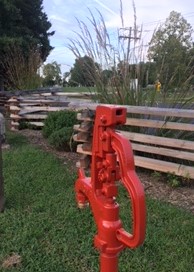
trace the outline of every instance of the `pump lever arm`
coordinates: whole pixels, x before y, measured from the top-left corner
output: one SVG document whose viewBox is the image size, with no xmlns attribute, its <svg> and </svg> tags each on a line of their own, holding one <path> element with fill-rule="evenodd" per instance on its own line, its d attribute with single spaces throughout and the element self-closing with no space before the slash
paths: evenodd
<svg viewBox="0 0 194 272">
<path fill-rule="evenodd" d="M 111 143 L 112 147 L 116 152 L 118 156 L 119 165 L 121 172 L 121 180 L 123 184 L 127 190 L 129 195 L 131 199 L 132 207 L 132 234 L 126 231 L 122 228 L 117 231 L 117 239 L 130 248 L 134 248 L 142 244 L 144 240 L 145 236 L 146 222 L 146 211 L 144 190 L 142 185 L 137 175 L 136 175 L 134 163 L 133 154 L 132 148 L 129 140 L 119 133 L 109 129 L 108 130 L 111 135 Z"/>
</svg>

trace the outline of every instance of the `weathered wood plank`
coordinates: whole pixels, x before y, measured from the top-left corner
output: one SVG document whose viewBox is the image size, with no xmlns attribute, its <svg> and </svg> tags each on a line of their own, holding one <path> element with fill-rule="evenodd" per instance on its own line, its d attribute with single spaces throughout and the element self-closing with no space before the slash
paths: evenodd
<svg viewBox="0 0 194 272">
<path fill-rule="evenodd" d="M 189 118 L 193 118 L 193 110 L 189 109 L 185 109 L 167 108 L 150 107 L 140 106 L 124 106 L 127 108 L 127 112 L 130 113 L 146 115 L 159 116 L 169 116 L 174 117 Z"/>
<path fill-rule="evenodd" d="M 132 143 L 132 149 L 135 151 L 140 151 L 152 154 L 157 154 L 174 158 L 178 158 L 178 159 L 194 161 L 194 153 L 187 152 L 174 150 L 175 149 L 168 149 L 157 147 L 143 145 L 137 144 Z M 87 150 L 84 150 L 83 145 L 84 144 L 79 144 L 77 147 L 77 152 L 79 153 L 91 155 L 91 152 Z"/>
<path fill-rule="evenodd" d="M 44 125 L 44 123 L 42 122 L 35 122 L 32 121 L 28 122 L 29 124 L 34 125 L 39 127 L 43 127 Z"/>
<path fill-rule="evenodd" d="M 176 175 L 185 177 L 190 178 L 194 178 L 194 167 L 184 165 L 170 162 L 154 159 L 138 156 L 134 156 L 135 165 L 139 167 L 162 172 L 175 174 Z M 87 155 L 91 155 L 92 154 L 91 151 L 85 150 L 83 150 L 83 145 L 81 144 L 80 143 L 77 147 L 77 152 L 83 154 Z"/>
<path fill-rule="evenodd" d="M 45 114 L 26 114 L 21 116 L 16 114 L 10 114 L 10 118 L 15 119 L 27 119 L 31 120 L 36 119 L 46 119 L 47 117 L 47 115 Z"/>
<path fill-rule="evenodd" d="M 36 97 L 50 97 L 53 96 L 51 97 L 55 96 L 57 97 L 58 96 L 59 96 L 58 92 L 54 93 L 50 92 L 45 92 L 41 93 L 35 93 L 31 96 Z M 64 94 L 64 92 L 61 92 L 62 97 Z"/>
<path fill-rule="evenodd" d="M 82 98 L 82 97 L 84 98 L 89 97 L 93 95 L 93 96 L 96 95 L 88 92 L 81 93 L 79 92 L 57 92 L 53 94 L 54 93 L 48 92 L 43 92 L 45 93 L 41 93 L 41 96 L 59 96 L 74 97 L 78 97 Z M 35 96 L 37 96 L 40 94 L 35 94 Z"/>
<path fill-rule="evenodd" d="M 82 121 L 89 121 L 93 122 L 94 120 L 94 118 L 87 117 L 83 117 L 82 113 L 78 113 L 77 116 L 77 120 Z"/>
<path fill-rule="evenodd" d="M 29 121 L 28 123 L 36 126 L 40 126 L 40 127 L 44 126 L 44 123 L 42 122 L 34 122 L 36 121 L 32 122 L 34 121 Z M 11 121 L 11 125 L 15 127 L 18 127 L 19 126 L 19 122 Z"/>
<path fill-rule="evenodd" d="M 19 126 L 19 122 L 13 121 L 11 121 L 11 126 L 12 126 L 16 127 Z"/>
<path fill-rule="evenodd" d="M 22 118 L 31 120 L 34 119 L 40 119 L 44 120 L 48 117 L 47 116 L 46 114 L 26 114 L 22 116 L 24 117 Z"/>
<path fill-rule="evenodd" d="M 70 102 L 66 100 L 25 100 L 21 102 L 20 101 L 20 105 L 21 107 L 30 106 L 34 106 L 39 105 L 43 106 L 47 105 L 52 106 L 57 104 L 58 107 L 68 106 L 68 105 Z"/>
<path fill-rule="evenodd" d="M 77 134 L 73 135 L 73 140 L 77 142 L 86 142 L 91 141 L 91 139 L 90 135 L 87 135 L 89 134 L 84 132 L 80 132 Z"/>
<path fill-rule="evenodd" d="M 33 110 L 21 110 L 19 111 L 19 115 L 22 117 L 28 114 L 33 114 L 41 112 L 39 109 L 35 110 L 31 109 Z M 41 111 L 44 112 L 46 111 Z"/>
<path fill-rule="evenodd" d="M 11 106 L 9 107 L 10 111 L 20 111 L 21 108 L 17 106 Z"/>
<path fill-rule="evenodd" d="M 75 150 L 79 153 L 88 155 L 92 155 L 92 152 L 89 150 L 84 150 L 83 148 L 83 144 L 78 144 L 77 146 L 77 150 Z M 90 147 L 89 149 L 91 149 Z"/>
<path fill-rule="evenodd" d="M 25 107 L 21 107 L 21 109 L 29 110 L 33 110 L 38 111 L 36 110 L 43 111 L 55 111 L 66 110 L 69 108 L 65 107 L 58 107 L 42 106 L 34 106 L 36 107 L 32 106 L 23 106 Z"/>
<path fill-rule="evenodd" d="M 138 106 L 119 105 L 125 107 L 126 107 L 128 113 L 140 114 L 145 115 L 165 116 L 188 118 L 194 118 L 194 110 L 184 109 L 166 108 L 150 107 L 140 106 L 136 107 Z M 90 109 L 94 109 L 94 111 L 99 104 L 95 103 L 89 103 L 75 102 L 71 102 L 70 105 L 70 107 L 75 108 L 77 107 L 78 109 L 82 108 L 83 109 L 89 108 Z M 61 96 L 70 96 L 70 94 L 73 98 L 74 94 L 71 93 L 57 92 L 56 95 Z M 52 96 L 52 93 L 47 93 L 49 92 L 45 93 L 44 92 L 44 96 Z M 79 95 L 81 98 L 82 94 L 81 93 L 77 93 L 75 96 Z M 87 93 L 84 95 L 92 95 Z M 108 104 L 103 104 L 106 105 Z"/>
<path fill-rule="evenodd" d="M 185 118 L 192 118 L 193 120 L 193 110 L 189 109 L 185 109 L 165 108 L 152 107 L 138 106 L 134 106 L 122 105 L 118 105 L 116 106 L 121 106 L 126 108 L 127 109 L 127 113 L 139 114 L 143 115 L 162 116 L 167 116 Z M 77 109 L 88 109 L 95 110 L 98 105 L 109 105 L 107 104 L 88 103 L 78 102 L 70 102 L 69 107 Z"/>
<path fill-rule="evenodd" d="M 130 140 L 136 142 L 151 144 L 159 145 L 163 146 L 176 148 L 183 149 L 194 150 L 194 142 L 192 141 L 181 140 L 179 139 L 167 138 L 156 136 L 142 134 L 140 133 L 136 133 L 124 131 L 120 131 L 122 134 Z"/>
<path fill-rule="evenodd" d="M 82 154 L 82 155 L 79 161 L 76 163 L 76 167 L 80 168 L 80 167 L 85 169 L 89 169 L 91 161 L 91 160 L 90 156 L 86 155 L 87 154 Z"/>
<path fill-rule="evenodd" d="M 134 118 L 127 118 L 126 124 L 125 125 L 135 126 L 140 127 L 144 127 L 155 128 L 166 129 L 181 130 L 190 131 L 194 131 L 194 124 L 183 123 L 173 122 L 168 122 L 157 120 L 150 120 Z M 194 119 L 194 116 L 193 117 Z"/>
<path fill-rule="evenodd" d="M 10 118 L 14 120 L 14 119 L 18 120 L 22 118 L 22 117 L 16 114 L 10 114 Z"/>
<path fill-rule="evenodd" d="M 194 161 L 194 151 L 192 152 L 186 152 L 181 150 L 177 150 L 168 148 L 157 147 L 144 145 L 140 144 L 132 143 L 132 146 L 133 150 L 138 151 L 145 152 L 151 154 L 156 154 L 168 157 L 180 159 L 185 160 Z"/>
<path fill-rule="evenodd" d="M 138 156 L 134 156 L 135 164 L 136 166 L 144 168 L 162 172 L 175 174 L 175 175 L 189 178 L 194 179 L 194 167 L 187 166 L 175 163 L 159 160 L 143 157 Z"/>
<path fill-rule="evenodd" d="M 79 125 L 74 125 L 73 128 L 75 131 L 88 132 L 92 131 L 92 129 L 93 127 L 91 122 L 87 121 L 84 122 Z"/>
</svg>

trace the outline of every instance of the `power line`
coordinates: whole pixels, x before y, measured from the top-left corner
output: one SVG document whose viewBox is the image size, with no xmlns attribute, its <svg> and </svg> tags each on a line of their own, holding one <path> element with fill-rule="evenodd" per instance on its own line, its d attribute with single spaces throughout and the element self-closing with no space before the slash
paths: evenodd
<svg viewBox="0 0 194 272">
<path fill-rule="evenodd" d="M 134 32 L 134 36 L 132 36 L 132 29 L 133 31 L 132 27 L 128 27 L 130 28 L 120 28 L 120 30 L 129 30 L 129 35 L 119 35 L 119 39 L 126 39 L 128 40 L 127 49 L 127 62 L 129 61 L 129 57 L 131 42 L 131 40 L 135 40 L 133 41 L 135 42 L 141 38 L 137 37 L 137 32 L 136 28 L 133 32 Z"/>
<path fill-rule="evenodd" d="M 149 22 L 147 22 L 143 23 L 144 27 L 146 25 L 151 25 L 156 24 L 162 22 L 166 20 L 166 18 L 164 18 L 162 19 Z M 194 17 L 194 10 L 193 12 L 189 12 L 189 13 L 182 14 L 183 17 L 187 18 Z M 184 16 L 189 15 L 186 17 Z"/>
</svg>

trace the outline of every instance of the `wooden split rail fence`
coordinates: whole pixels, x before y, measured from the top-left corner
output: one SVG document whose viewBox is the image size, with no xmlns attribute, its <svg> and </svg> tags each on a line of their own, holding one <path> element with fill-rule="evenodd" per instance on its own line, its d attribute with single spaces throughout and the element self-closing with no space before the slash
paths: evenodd
<svg viewBox="0 0 194 272">
<path fill-rule="evenodd" d="M 48 113 L 51 112 L 63 110 L 69 110 L 68 106 L 70 103 L 69 99 L 86 99 L 86 100 L 90 99 L 91 93 L 66 93 L 62 92 L 54 93 L 47 92 L 47 93 L 36 94 L 29 96 L 14 96 L 8 100 L 9 108 L 11 123 L 11 130 L 18 130 L 21 121 L 25 121 L 25 122 L 34 126 L 43 127 L 44 125 L 44 121 L 47 117 Z"/>
<path fill-rule="evenodd" d="M 122 130 L 121 128 L 121 133 L 127 137 L 131 141 L 135 156 L 135 165 L 144 168 L 167 173 L 172 173 L 178 176 L 182 176 L 189 179 L 194 179 L 194 141 L 190 139 L 194 139 L 194 110 L 167 108 L 144 107 L 130 106 L 125 106 L 127 109 L 128 116 L 126 124 Z M 70 109 L 79 111 L 83 109 L 88 109 L 95 110 L 97 104 L 93 103 L 74 102 L 60 101 L 44 99 L 32 102 L 27 99 L 23 100 L 16 98 L 12 98 L 10 101 L 10 116 L 12 120 L 12 128 L 17 129 L 21 119 L 29 120 L 32 125 L 43 126 L 43 121 L 46 117 L 48 112 L 53 111 Z M 83 150 L 82 146 L 78 145 L 78 152 L 88 154 L 91 152 Z M 182 138 L 179 136 L 185 134 L 189 135 L 188 139 Z M 161 136 L 165 134 L 165 137 Z"/>
</svg>

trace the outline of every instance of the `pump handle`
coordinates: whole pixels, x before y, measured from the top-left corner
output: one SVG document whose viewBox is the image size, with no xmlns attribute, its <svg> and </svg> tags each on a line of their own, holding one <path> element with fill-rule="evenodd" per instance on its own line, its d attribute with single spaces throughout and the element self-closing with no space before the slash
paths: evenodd
<svg viewBox="0 0 194 272">
<path fill-rule="evenodd" d="M 112 148 L 116 151 L 118 158 L 120 168 L 121 172 L 121 180 L 128 193 L 131 200 L 132 206 L 132 235 L 128 232 L 121 228 L 117 230 L 117 239 L 129 248 L 133 248 L 137 247 L 142 244 L 145 238 L 146 222 L 146 210 L 144 190 L 142 185 L 137 175 L 136 175 L 132 149 L 131 144 L 127 138 L 126 138 L 118 132 L 116 132 L 110 129 L 107 129 L 111 135 L 111 142 Z"/>
</svg>

